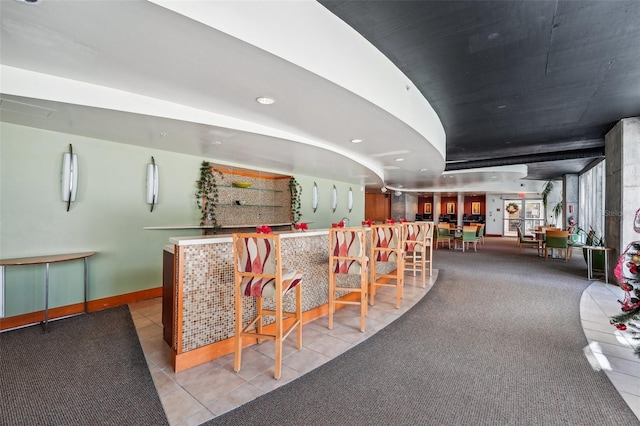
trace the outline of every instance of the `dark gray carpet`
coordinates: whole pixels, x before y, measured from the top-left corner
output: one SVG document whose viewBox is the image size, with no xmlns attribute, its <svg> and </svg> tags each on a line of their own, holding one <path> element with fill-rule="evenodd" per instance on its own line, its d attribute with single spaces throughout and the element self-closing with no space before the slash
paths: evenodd
<svg viewBox="0 0 640 426">
<path fill-rule="evenodd" d="M 568 261 L 537 258 L 535 250 L 525 249 L 519 255 L 514 240 L 489 240 L 477 253 L 437 249 L 434 264 L 441 272 L 434 288 L 406 314 L 361 344 L 303 377 L 211 421 L 205 425 L 241 425 L 264 424 L 297 425 L 623 425 L 640 424 L 603 372 L 593 370 L 583 354 L 587 342 L 580 324 L 579 302 L 582 291 L 588 286 L 584 261 L 579 255 Z"/>
<path fill-rule="evenodd" d="M 43 334 L 41 327 L 36 326 L 0 333 L 0 425 L 164 425 L 168 423 L 145 360 L 128 307 L 119 307 L 49 323 L 49 333 Z"/>
</svg>

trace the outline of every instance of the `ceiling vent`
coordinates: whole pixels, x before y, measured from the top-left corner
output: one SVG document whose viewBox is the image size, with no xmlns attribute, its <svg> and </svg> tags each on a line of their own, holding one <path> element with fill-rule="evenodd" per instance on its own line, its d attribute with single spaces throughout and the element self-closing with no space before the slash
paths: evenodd
<svg viewBox="0 0 640 426">
<path fill-rule="evenodd" d="M 42 2 L 42 0 L 14 0 L 20 3 L 31 4 L 31 5 L 38 4 Z"/>
</svg>

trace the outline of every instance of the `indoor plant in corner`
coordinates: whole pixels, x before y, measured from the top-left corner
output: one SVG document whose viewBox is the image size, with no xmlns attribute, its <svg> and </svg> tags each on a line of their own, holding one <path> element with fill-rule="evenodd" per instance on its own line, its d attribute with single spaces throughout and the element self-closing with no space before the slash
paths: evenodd
<svg viewBox="0 0 640 426">
<path fill-rule="evenodd" d="M 205 231 L 205 234 L 211 233 L 216 234 L 218 226 L 216 218 L 216 206 L 218 202 L 218 191 L 216 178 L 216 174 L 221 175 L 219 171 L 214 169 L 208 161 L 202 161 L 200 168 L 200 178 L 197 182 L 197 190 L 195 194 L 197 205 L 201 212 L 201 217 L 200 226 L 212 226 L 211 232 Z"/>
<path fill-rule="evenodd" d="M 581 235 L 585 235 L 585 245 L 588 246 L 605 247 L 604 239 L 597 236 L 595 231 L 591 226 L 588 232 L 579 226 L 575 226 L 576 234 Z M 595 270 L 604 271 L 605 267 L 605 260 L 604 251 L 593 251 L 592 253 L 593 269 Z M 587 250 L 583 249 L 583 257 L 587 263 Z"/>
</svg>

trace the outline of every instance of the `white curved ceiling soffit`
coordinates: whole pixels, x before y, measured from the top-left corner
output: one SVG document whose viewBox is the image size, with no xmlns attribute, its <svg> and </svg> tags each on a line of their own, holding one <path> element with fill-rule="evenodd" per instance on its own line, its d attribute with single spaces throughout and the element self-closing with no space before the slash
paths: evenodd
<svg viewBox="0 0 640 426">
<path fill-rule="evenodd" d="M 428 102 L 396 67 L 358 34 L 316 2 L 46 2 L 34 6 L 1 1 L 3 49 L 1 53 L 2 121 L 205 157 L 223 163 L 252 165 L 263 169 L 323 177 L 375 187 L 387 185 L 415 191 L 436 190 L 449 182 L 440 175 L 444 169 L 445 135 L 442 125 Z M 486 172 L 466 174 L 465 185 L 486 181 Z M 257 96 L 271 96 L 277 101 L 266 107 L 255 102 Z M 24 113 L 27 108 L 48 108 L 52 113 L 43 115 Z M 350 143 L 353 138 L 364 139 L 360 144 Z M 508 173 L 499 179 L 512 179 Z"/>
</svg>

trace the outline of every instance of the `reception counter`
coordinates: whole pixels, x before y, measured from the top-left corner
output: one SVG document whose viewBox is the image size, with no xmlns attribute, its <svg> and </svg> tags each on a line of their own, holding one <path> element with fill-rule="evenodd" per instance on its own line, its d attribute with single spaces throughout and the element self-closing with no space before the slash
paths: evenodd
<svg viewBox="0 0 640 426">
<path fill-rule="evenodd" d="M 170 238 L 170 245 L 164 246 L 163 303 L 164 338 L 172 349 L 172 364 L 176 372 L 201 364 L 233 352 L 234 320 L 234 276 L 232 260 L 232 236 L 201 236 Z M 280 233 L 283 265 L 285 269 L 303 271 L 302 288 L 303 322 L 308 322 L 328 314 L 328 230 Z M 285 309 L 292 309 L 295 298 L 293 293 L 285 297 Z M 246 316 L 256 307 L 252 300 L 248 300 Z M 359 280 L 359 276 L 344 276 L 345 279 Z M 359 296 L 353 293 L 342 295 L 347 298 Z"/>
</svg>

